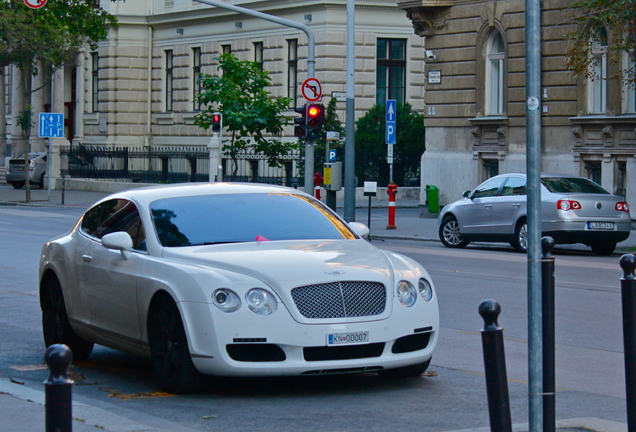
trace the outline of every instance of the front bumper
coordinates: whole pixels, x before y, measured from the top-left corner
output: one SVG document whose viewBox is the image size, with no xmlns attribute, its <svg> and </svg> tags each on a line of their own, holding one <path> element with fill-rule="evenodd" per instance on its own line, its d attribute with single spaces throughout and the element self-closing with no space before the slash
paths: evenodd
<svg viewBox="0 0 636 432">
<path fill-rule="evenodd" d="M 186 324 L 192 358 L 197 369 L 204 374 L 227 376 L 284 376 L 370 372 L 424 363 L 432 357 L 438 339 L 439 321 L 436 299 L 428 304 L 421 299 L 418 305 L 407 309 L 401 305 L 395 306 L 389 318 L 374 321 L 370 318 L 364 322 L 358 319 L 351 323 L 325 324 L 304 324 L 294 321 L 282 304 L 274 315 L 264 317 L 255 315 L 247 310 L 229 314 L 221 313 L 212 305 L 193 303 L 181 303 L 185 316 L 190 318 Z M 332 346 L 327 345 L 328 334 L 368 332 L 369 339 L 366 343 Z M 209 321 L 212 316 L 214 323 L 204 330 L 202 323 Z"/>
</svg>

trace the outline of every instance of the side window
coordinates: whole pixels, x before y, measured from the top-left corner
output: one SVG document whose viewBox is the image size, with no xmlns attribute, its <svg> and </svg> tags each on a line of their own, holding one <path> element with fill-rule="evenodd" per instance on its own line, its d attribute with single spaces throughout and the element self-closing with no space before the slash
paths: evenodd
<svg viewBox="0 0 636 432">
<path fill-rule="evenodd" d="M 126 231 L 131 237 L 133 241 L 133 249 L 140 250 L 146 250 L 145 245 L 145 233 L 138 210 L 134 203 L 127 200 L 119 199 L 114 199 L 102 203 L 88 211 L 84 217 L 80 229 L 86 234 L 95 238 L 100 239 L 105 235 L 113 232 Z"/>
<path fill-rule="evenodd" d="M 499 189 L 502 184 L 507 178 L 494 178 L 485 182 L 478 187 L 474 192 L 471 198 L 478 198 L 491 197 L 496 195 Z"/>
<path fill-rule="evenodd" d="M 501 193 L 502 196 L 513 196 L 526 195 L 526 180 L 522 178 L 516 177 L 509 177 Z"/>
</svg>

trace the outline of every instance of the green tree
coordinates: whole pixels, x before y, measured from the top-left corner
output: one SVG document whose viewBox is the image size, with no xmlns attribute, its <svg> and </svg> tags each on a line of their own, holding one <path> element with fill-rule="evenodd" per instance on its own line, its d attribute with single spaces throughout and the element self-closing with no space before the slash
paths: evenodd
<svg viewBox="0 0 636 432">
<path fill-rule="evenodd" d="M 389 184 L 390 170 L 387 161 L 387 145 L 385 141 L 385 132 L 386 106 L 381 104 L 376 104 L 362 117 L 356 122 L 355 143 L 356 166 L 355 171 L 359 182 L 371 180 L 377 181 L 382 186 Z M 394 148 L 393 180 L 400 186 L 405 186 L 408 179 L 416 177 L 419 172 L 421 156 L 425 150 L 425 135 L 424 116 L 412 110 L 411 104 L 397 104 L 397 114 L 396 127 L 397 133 Z"/>
<path fill-rule="evenodd" d="M 273 99 L 266 89 L 271 83 L 268 72 L 261 69 L 260 64 L 256 62 L 238 60 L 233 54 L 225 53 L 219 57 L 219 75 L 213 76 L 202 74 L 201 81 L 201 92 L 195 100 L 205 109 L 195 117 L 195 123 L 206 130 L 211 126 L 213 113 L 219 111 L 223 116 L 223 127 L 230 133 L 228 143 L 223 145 L 223 150 L 229 154 L 233 161 L 234 171 L 232 175 L 236 176 L 238 167 L 237 156 L 244 149 L 253 146 L 254 151 L 265 154 L 270 166 L 280 166 L 279 157 L 288 153 L 291 149 L 296 148 L 296 144 L 284 142 L 279 138 L 266 137 L 266 133 L 274 137 L 280 137 L 289 120 L 283 113 L 291 104 L 291 98 Z"/>
<path fill-rule="evenodd" d="M 578 75 L 596 79 L 593 66 L 598 62 L 598 57 L 593 55 L 594 44 L 607 34 L 607 40 L 608 60 L 615 64 L 621 61 L 622 54 L 626 52 L 636 56 L 636 2 L 632 0 L 581 0 L 572 4 L 567 12 L 570 22 L 576 23 L 576 29 L 569 34 L 568 38 L 571 44 L 566 60 L 568 67 Z M 634 87 L 636 80 L 634 68 L 622 71 L 606 78 L 621 78 Z"/>
<path fill-rule="evenodd" d="M 20 70 L 20 80 L 18 88 L 22 89 L 21 93 L 13 96 L 22 99 L 20 105 L 28 108 L 19 114 L 17 119 L 25 138 L 25 166 L 28 166 L 28 141 L 33 115 L 29 102 L 31 93 L 38 90 L 31 88 L 31 77 L 40 74 L 44 77 L 43 84 L 50 80 L 52 72 L 68 64 L 74 63 L 79 49 L 88 45 L 94 50 L 98 41 L 107 37 L 109 27 L 117 24 L 116 18 L 103 10 L 97 0 L 55 0 L 38 9 L 27 8 L 23 0 L 5 0 L 0 2 L 0 69 L 12 64 Z M 29 181 L 26 181 L 26 200 L 30 201 Z"/>
</svg>

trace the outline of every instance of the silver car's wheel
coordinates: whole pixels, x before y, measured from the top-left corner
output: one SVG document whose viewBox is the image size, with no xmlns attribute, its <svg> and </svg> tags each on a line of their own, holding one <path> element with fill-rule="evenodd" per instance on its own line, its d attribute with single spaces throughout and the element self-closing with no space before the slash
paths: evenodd
<svg viewBox="0 0 636 432">
<path fill-rule="evenodd" d="M 614 251 L 616 247 L 616 243 L 609 241 L 611 242 L 606 242 L 592 243 L 591 248 L 594 253 L 598 255 L 611 255 Z"/>
<path fill-rule="evenodd" d="M 513 246 L 520 252 L 527 253 L 528 247 L 528 239 L 527 222 L 523 221 L 518 224 L 515 233 L 515 243 Z"/>
<path fill-rule="evenodd" d="M 443 219 L 439 229 L 439 236 L 441 241 L 446 247 L 453 248 L 462 248 L 468 245 L 469 241 L 464 240 L 461 235 L 460 231 L 459 224 L 455 217 L 450 216 Z"/>
</svg>

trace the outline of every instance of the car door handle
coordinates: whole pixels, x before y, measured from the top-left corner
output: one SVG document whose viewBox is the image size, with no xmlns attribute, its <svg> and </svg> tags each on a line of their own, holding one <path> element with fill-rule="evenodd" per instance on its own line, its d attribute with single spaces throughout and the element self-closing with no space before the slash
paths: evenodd
<svg viewBox="0 0 636 432">
<path fill-rule="evenodd" d="M 512 206 L 516 208 L 520 206 L 520 203 L 513 203 Z"/>
<path fill-rule="evenodd" d="M 82 255 L 82 261 L 85 263 L 90 263 L 92 260 L 92 256 L 88 255 Z"/>
<path fill-rule="evenodd" d="M 485 209 L 486 208 L 488 208 L 492 207 L 492 204 L 484 204 Z"/>
</svg>

